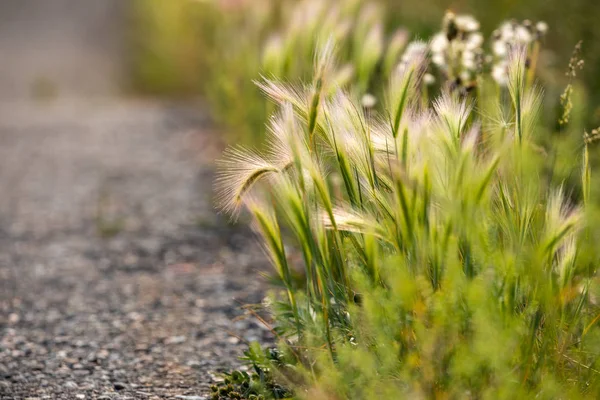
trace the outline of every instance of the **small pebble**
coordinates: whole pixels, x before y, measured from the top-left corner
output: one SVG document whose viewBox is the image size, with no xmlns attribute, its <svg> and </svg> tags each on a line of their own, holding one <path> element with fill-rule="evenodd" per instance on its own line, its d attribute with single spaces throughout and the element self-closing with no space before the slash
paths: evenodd
<svg viewBox="0 0 600 400">
<path fill-rule="evenodd" d="M 239 339 L 237 337 L 233 337 L 233 336 L 227 339 L 228 342 L 232 344 L 236 344 L 239 343 Z"/>
<path fill-rule="evenodd" d="M 70 389 L 77 389 L 78 387 L 78 386 L 75 382 L 71 381 L 67 381 L 64 385 L 65 388 Z"/>
<path fill-rule="evenodd" d="M 15 324 L 19 322 L 20 321 L 20 317 L 19 315 L 15 313 L 11 313 L 8 318 L 9 325 L 10 324 Z"/>
<path fill-rule="evenodd" d="M 187 338 L 185 337 L 187 336 L 174 336 L 166 339 L 164 343 L 167 344 L 180 344 L 185 342 Z"/>
</svg>

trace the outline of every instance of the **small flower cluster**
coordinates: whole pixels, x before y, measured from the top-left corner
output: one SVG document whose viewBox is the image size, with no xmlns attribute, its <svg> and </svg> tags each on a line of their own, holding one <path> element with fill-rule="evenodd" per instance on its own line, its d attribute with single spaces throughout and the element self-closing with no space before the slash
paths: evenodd
<svg viewBox="0 0 600 400">
<path fill-rule="evenodd" d="M 583 42 L 580 40 L 576 45 L 574 49 L 571 57 L 569 61 L 568 68 L 566 74 L 567 77 L 571 78 L 575 78 L 577 75 L 577 71 L 583 69 L 585 62 L 581 57 L 582 45 Z"/>
<path fill-rule="evenodd" d="M 493 55 L 490 60 L 492 63 L 492 78 L 500 85 L 504 86 L 507 84 L 508 74 L 507 76 L 508 62 L 507 58 L 511 46 L 525 46 L 529 48 L 532 44 L 538 43 L 544 37 L 548 30 L 548 26 L 545 22 L 541 21 L 534 25 L 530 20 L 526 20 L 521 23 L 513 20 L 505 22 L 496 30 L 492 34 L 492 49 Z"/>
<path fill-rule="evenodd" d="M 583 69 L 584 65 L 584 61 L 581 57 L 582 41 L 579 41 L 576 45 L 571 56 L 566 74 L 569 79 L 569 82 L 564 91 L 560 97 L 560 101 L 563 111 L 561 118 L 559 120 L 559 125 L 566 125 L 570 120 L 570 116 L 573 106 L 572 102 L 573 86 L 571 81 L 577 76 L 577 71 Z"/>
<path fill-rule="evenodd" d="M 434 36 L 430 44 L 431 58 L 432 62 L 450 83 L 452 88 L 468 91 L 475 86 L 476 77 L 482 72 L 484 64 L 491 64 L 491 76 L 499 85 L 506 86 L 508 78 L 508 55 L 512 46 L 525 46 L 532 52 L 535 44 L 539 43 L 546 34 L 549 26 L 541 21 L 534 24 L 529 19 L 519 23 L 515 20 L 504 22 L 492 35 L 492 54 L 486 56 L 482 48 L 484 40 L 483 36 L 479 30 L 480 24 L 476 19 L 469 15 L 456 15 L 451 12 L 447 12 L 444 18 L 442 31 Z M 531 61 L 530 58 L 538 56 L 528 53 L 528 66 Z"/>
<path fill-rule="evenodd" d="M 482 45 L 485 39 L 479 30 L 480 24 L 476 19 L 468 15 L 456 15 L 451 12 L 446 12 L 443 23 L 443 30 L 434 36 L 431 42 L 430 47 L 433 62 L 453 85 L 467 89 L 473 87 L 476 75 L 480 72 L 483 64 L 483 54 Z"/>
<path fill-rule="evenodd" d="M 584 143 L 587 145 L 596 142 L 600 140 L 600 128 L 596 128 L 591 131 L 591 133 L 584 132 Z"/>
</svg>

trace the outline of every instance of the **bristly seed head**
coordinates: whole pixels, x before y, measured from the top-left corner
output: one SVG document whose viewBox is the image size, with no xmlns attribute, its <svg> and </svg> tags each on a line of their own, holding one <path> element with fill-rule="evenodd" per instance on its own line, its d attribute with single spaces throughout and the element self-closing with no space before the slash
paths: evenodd
<svg viewBox="0 0 600 400">
<path fill-rule="evenodd" d="M 272 174 L 280 172 L 278 166 L 268 161 L 257 153 L 253 151 L 239 147 L 234 147 L 226 150 L 223 155 L 223 158 L 217 161 L 217 175 L 215 180 L 215 184 L 217 207 L 224 212 L 228 213 L 235 219 L 238 215 L 247 194 L 258 181 Z"/>
</svg>

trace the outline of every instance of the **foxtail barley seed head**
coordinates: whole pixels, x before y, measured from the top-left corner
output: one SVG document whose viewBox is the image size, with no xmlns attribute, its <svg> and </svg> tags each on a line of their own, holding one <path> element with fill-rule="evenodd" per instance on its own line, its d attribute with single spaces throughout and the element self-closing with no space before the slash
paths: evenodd
<svg viewBox="0 0 600 400">
<path fill-rule="evenodd" d="M 456 96 L 447 92 L 434 101 L 434 108 L 437 116 L 437 120 L 440 130 L 449 134 L 453 142 L 458 143 L 465 128 L 473 106 L 465 100 L 460 100 Z"/>
<path fill-rule="evenodd" d="M 405 55 L 400 63 L 392 74 L 387 94 L 387 107 L 392 123 L 392 130 L 394 137 L 398 137 L 398 131 L 404 112 L 415 104 L 419 98 L 419 90 L 426 67 L 426 45 L 422 42 L 417 41 L 409 44 Z"/>
<path fill-rule="evenodd" d="M 576 232 L 579 228 L 582 216 L 582 210 L 575 207 L 569 206 L 564 196 L 562 187 L 550 194 L 546 208 L 544 249 L 551 255 L 558 249 L 570 235 Z"/>
<path fill-rule="evenodd" d="M 223 211 L 230 214 L 234 218 L 236 218 L 241 208 L 248 193 L 256 183 L 272 174 L 276 174 L 280 172 L 278 166 L 268 161 L 256 152 L 239 147 L 226 149 L 222 159 L 217 162 L 218 172 L 215 181 L 215 186 L 217 197 L 217 207 Z"/>
</svg>

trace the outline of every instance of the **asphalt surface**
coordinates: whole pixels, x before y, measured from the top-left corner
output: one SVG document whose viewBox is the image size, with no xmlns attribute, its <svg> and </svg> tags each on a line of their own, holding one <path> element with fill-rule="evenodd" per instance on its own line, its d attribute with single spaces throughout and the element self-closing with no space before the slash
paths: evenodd
<svg viewBox="0 0 600 400">
<path fill-rule="evenodd" d="M 238 365 L 246 340 L 270 341 L 270 333 L 253 318 L 244 318 L 240 304 L 261 302 L 263 284 L 257 272 L 268 265 L 253 234 L 245 226 L 232 226 L 212 211 L 213 162 L 224 146 L 197 104 L 166 104 L 138 101 L 89 99 L 85 101 L 13 102 L 0 105 L 0 399 L 199 399 L 219 372 Z"/>
</svg>

